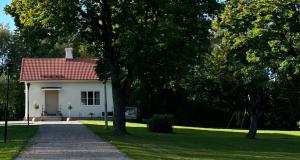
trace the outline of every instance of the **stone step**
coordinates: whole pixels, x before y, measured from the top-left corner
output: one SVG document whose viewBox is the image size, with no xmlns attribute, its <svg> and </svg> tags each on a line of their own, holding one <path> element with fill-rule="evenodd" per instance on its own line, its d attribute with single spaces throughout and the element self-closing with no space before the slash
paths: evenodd
<svg viewBox="0 0 300 160">
<path fill-rule="evenodd" d="M 61 121 L 62 120 L 62 116 L 43 116 L 42 119 L 42 121 Z"/>
</svg>

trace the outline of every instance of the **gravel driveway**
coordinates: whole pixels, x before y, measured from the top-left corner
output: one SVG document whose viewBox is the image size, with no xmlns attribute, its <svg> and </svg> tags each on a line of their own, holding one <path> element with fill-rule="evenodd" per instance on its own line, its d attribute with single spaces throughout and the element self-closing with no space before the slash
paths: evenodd
<svg viewBox="0 0 300 160">
<path fill-rule="evenodd" d="M 59 160 L 63 159 L 82 160 L 89 160 L 108 159 L 113 160 L 120 159 L 129 159 L 128 157 L 119 151 L 113 146 L 105 142 L 99 138 L 95 135 L 83 125 L 76 121 L 68 122 L 64 122 L 39 122 L 38 124 L 40 125 L 38 134 L 36 136 L 25 149 L 21 153 L 16 159 L 19 160 Z"/>
</svg>

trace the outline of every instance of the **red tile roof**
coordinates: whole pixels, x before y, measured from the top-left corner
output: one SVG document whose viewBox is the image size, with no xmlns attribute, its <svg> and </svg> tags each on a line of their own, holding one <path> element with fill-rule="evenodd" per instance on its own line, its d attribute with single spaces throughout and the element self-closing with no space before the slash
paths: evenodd
<svg viewBox="0 0 300 160">
<path fill-rule="evenodd" d="M 54 58 L 23 58 L 22 61 L 20 77 L 20 81 L 28 81 L 51 80 L 98 80 L 98 77 L 95 71 L 96 64 L 97 60 L 95 59 L 76 59 Z"/>
</svg>

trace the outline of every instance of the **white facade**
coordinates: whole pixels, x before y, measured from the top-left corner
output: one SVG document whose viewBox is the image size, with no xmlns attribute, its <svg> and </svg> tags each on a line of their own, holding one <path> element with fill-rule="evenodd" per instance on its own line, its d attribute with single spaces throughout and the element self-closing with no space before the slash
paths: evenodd
<svg viewBox="0 0 300 160">
<path fill-rule="evenodd" d="M 72 107 L 70 114 L 70 117 L 84 118 L 85 117 L 91 117 L 90 114 L 93 113 L 93 117 L 102 117 L 103 113 L 106 109 L 104 107 L 105 103 L 104 84 L 96 80 L 86 81 L 85 80 L 77 81 L 31 81 L 25 82 L 25 119 L 27 116 L 27 98 L 29 98 L 29 112 L 29 117 L 37 117 L 35 118 L 41 117 L 43 111 L 47 110 L 46 105 L 46 100 L 47 96 L 46 92 L 50 90 L 57 90 L 58 104 L 57 108 L 61 113 L 63 117 L 69 117 L 69 112 L 68 105 L 70 104 Z M 100 92 L 100 105 L 85 105 L 81 103 L 82 97 L 81 92 Z M 112 90 L 111 83 L 106 83 L 107 103 L 107 112 L 113 112 L 113 107 Z M 28 96 L 28 92 L 27 83 L 30 83 L 29 92 L 29 97 Z M 36 103 L 39 107 L 38 109 L 34 108 Z"/>
</svg>

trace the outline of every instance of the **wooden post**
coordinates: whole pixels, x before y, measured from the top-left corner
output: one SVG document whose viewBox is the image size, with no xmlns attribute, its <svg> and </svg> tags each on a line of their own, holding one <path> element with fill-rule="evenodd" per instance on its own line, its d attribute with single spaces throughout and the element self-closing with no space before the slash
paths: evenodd
<svg viewBox="0 0 300 160">
<path fill-rule="evenodd" d="M 27 83 L 27 120 L 28 124 L 27 124 L 29 127 L 29 93 L 30 83 Z"/>
<path fill-rule="evenodd" d="M 107 114 L 107 98 L 106 83 L 106 79 L 104 82 L 104 102 L 105 112 L 104 116 L 105 122 L 105 129 L 108 129 L 108 125 Z"/>
</svg>

